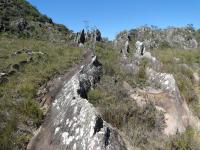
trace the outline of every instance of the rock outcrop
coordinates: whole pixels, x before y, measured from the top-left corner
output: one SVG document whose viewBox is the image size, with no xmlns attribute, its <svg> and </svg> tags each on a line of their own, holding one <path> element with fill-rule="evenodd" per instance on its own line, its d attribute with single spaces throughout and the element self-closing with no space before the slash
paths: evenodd
<svg viewBox="0 0 200 150">
<path fill-rule="evenodd" d="M 65 82 L 63 87 L 60 92 L 56 97 L 48 114 L 44 123 L 40 128 L 38 132 L 28 145 L 28 149 L 50 149 L 54 150 L 58 149 L 81 150 L 100 150 L 104 149 L 111 150 L 127 150 L 126 146 L 122 138 L 116 130 L 109 124 L 102 119 L 101 115 L 94 107 L 94 106 L 87 101 L 87 93 L 90 88 L 100 79 L 101 70 L 102 68 L 101 64 L 97 61 L 96 57 L 93 57 L 91 63 L 83 67 L 81 71 L 75 74 L 70 80 Z"/>
<path fill-rule="evenodd" d="M 122 52 L 123 57 L 126 58 L 128 53 L 129 53 L 129 45 L 130 39 L 129 32 L 125 31 L 123 32 L 121 32 L 114 41 L 113 44 L 115 49 L 119 50 L 120 52 L 121 54 Z"/>
<path fill-rule="evenodd" d="M 198 47 L 198 43 L 195 37 L 195 30 L 186 27 L 184 28 L 176 28 L 172 27 L 165 29 L 161 29 L 154 27 L 140 27 L 142 28 L 133 29 L 129 31 L 130 35 L 134 42 L 137 41 L 143 41 L 144 44 L 146 48 L 147 49 L 172 47 L 173 48 L 180 48 L 189 49 L 196 48 Z"/>
<path fill-rule="evenodd" d="M 74 42 L 80 46 L 78 47 L 84 47 L 85 42 L 87 42 L 92 46 L 90 47 L 94 48 L 97 41 L 99 42 L 102 41 L 101 33 L 99 29 L 93 30 L 94 31 L 89 31 L 85 32 L 84 28 L 81 32 L 77 32 L 75 38 L 74 37 Z"/>
</svg>

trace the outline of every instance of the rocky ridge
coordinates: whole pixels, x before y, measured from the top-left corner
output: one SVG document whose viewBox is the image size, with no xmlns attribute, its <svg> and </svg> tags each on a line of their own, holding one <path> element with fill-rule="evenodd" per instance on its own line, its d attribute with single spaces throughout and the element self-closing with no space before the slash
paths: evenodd
<svg viewBox="0 0 200 150">
<path fill-rule="evenodd" d="M 132 45 L 134 46 L 136 41 L 143 41 L 144 45 L 145 45 L 146 49 L 161 48 L 177 48 L 190 49 L 197 48 L 198 46 L 198 40 L 196 37 L 197 31 L 195 31 L 192 27 L 188 27 L 180 28 L 170 27 L 166 29 L 161 29 L 157 27 L 151 26 L 153 27 L 143 26 L 145 27 L 141 27 L 127 31 L 120 32 L 117 36 L 117 37 L 114 43 L 117 41 L 123 41 L 119 39 L 127 40 L 125 39 L 127 38 L 123 38 L 124 33 L 125 34 L 129 34 L 128 35 L 132 41 L 131 44 Z"/>
<path fill-rule="evenodd" d="M 99 149 L 127 150 L 126 145 L 122 138 L 116 130 L 111 125 L 107 123 L 101 118 L 101 114 L 94 108 L 94 106 L 87 101 L 87 91 L 94 86 L 96 82 L 100 79 L 101 70 L 102 66 L 94 56 L 91 62 L 87 65 L 82 67 L 81 71 L 75 74 L 69 81 L 65 81 L 64 86 L 56 97 L 48 114 L 43 125 L 40 128 L 38 132 L 31 141 L 28 146 L 28 149 L 75 149 L 86 150 L 93 149 L 95 150 Z"/>
</svg>

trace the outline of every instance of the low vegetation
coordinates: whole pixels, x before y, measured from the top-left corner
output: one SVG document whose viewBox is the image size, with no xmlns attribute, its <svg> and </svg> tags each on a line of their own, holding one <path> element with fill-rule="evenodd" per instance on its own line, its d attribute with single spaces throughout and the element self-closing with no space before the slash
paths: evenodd
<svg viewBox="0 0 200 150">
<path fill-rule="evenodd" d="M 40 109 L 38 103 L 35 98 L 36 98 L 37 89 L 46 82 L 51 79 L 56 75 L 61 74 L 79 60 L 83 53 L 81 49 L 69 46 L 65 44 L 57 43 L 52 43 L 45 41 L 39 41 L 31 39 L 13 39 L 1 37 L 0 42 L 1 47 L 0 50 L 0 71 L 2 72 L 6 70 L 7 66 L 11 66 L 27 59 L 27 55 L 23 53 L 15 56 L 12 55 L 18 50 L 27 49 L 31 50 L 34 52 L 42 52 L 33 54 L 33 60 L 26 64 L 20 65 L 18 70 L 13 74 L 7 77 L 8 81 L 0 85 L 0 141 L 1 149 L 25 149 L 25 145 L 30 139 L 32 130 L 40 125 L 43 117 L 42 111 Z"/>
<path fill-rule="evenodd" d="M 126 91 L 123 87 L 123 81 L 127 82 L 134 88 L 136 87 L 143 88 L 147 86 L 145 70 L 148 65 L 148 61 L 145 59 L 140 60 L 139 69 L 138 74 L 126 73 L 121 67 L 120 54 L 109 46 L 99 44 L 96 48 L 96 53 L 103 65 L 103 75 L 100 81 L 95 88 L 88 93 L 88 98 L 90 102 L 100 110 L 104 119 L 123 132 L 137 149 L 165 149 L 169 150 L 174 149 L 199 149 L 200 141 L 198 137 L 200 133 L 191 127 L 188 127 L 184 133 L 178 133 L 173 136 L 166 136 L 162 134 L 162 132 L 165 126 L 164 117 L 163 113 L 157 110 L 154 105 L 150 102 L 142 107 L 137 106 L 137 103 L 129 98 Z M 182 96 L 190 105 L 198 117 L 200 113 L 199 102 L 195 95 L 194 88 L 195 81 L 194 80 L 193 71 L 197 67 L 199 67 L 200 56 L 199 50 L 186 50 L 166 49 L 154 50 L 152 52 L 163 64 L 161 71 L 172 73 L 175 77 Z"/>
<path fill-rule="evenodd" d="M 137 74 L 128 73 L 123 71 L 121 67 L 120 57 L 119 53 L 108 46 L 106 47 L 99 44 L 96 48 L 96 53 L 103 65 L 103 75 L 100 81 L 96 86 L 96 88 L 88 93 L 88 99 L 94 106 L 98 107 L 101 112 L 104 119 L 105 120 L 125 133 L 133 145 L 143 148 L 149 146 L 151 140 L 158 138 L 165 125 L 164 120 L 164 116 L 162 112 L 156 110 L 155 106 L 150 102 L 142 107 L 139 107 L 135 101 L 131 100 L 127 94 L 127 90 L 123 86 L 123 82 L 126 81 L 133 87 L 138 87 L 142 88 L 147 85 L 146 80 L 145 68 L 147 67 L 148 63 L 146 59 L 143 59 L 140 61 L 139 70 Z"/>
</svg>

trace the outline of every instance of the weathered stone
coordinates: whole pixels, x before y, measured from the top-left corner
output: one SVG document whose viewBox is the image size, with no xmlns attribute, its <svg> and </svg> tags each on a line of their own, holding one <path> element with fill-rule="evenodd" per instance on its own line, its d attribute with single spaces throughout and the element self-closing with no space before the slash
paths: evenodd
<svg viewBox="0 0 200 150">
<path fill-rule="evenodd" d="M 84 29 L 83 29 L 80 36 L 79 43 L 80 43 L 84 44 L 85 42 L 85 33 Z"/>
<path fill-rule="evenodd" d="M 130 50 L 129 45 L 129 38 L 130 40 L 129 32 L 127 31 L 123 31 L 125 32 L 121 32 L 114 41 L 113 44 L 115 49 L 119 50 L 122 54 L 124 59 L 125 57 L 126 59 L 128 52 L 129 54 L 129 48 Z"/>
<path fill-rule="evenodd" d="M 87 98 L 87 94 L 92 85 L 93 85 L 100 80 L 100 76 L 102 73 L 102 66 L 98 61 L 97 59 L 94 59 L 93 63 L 89 65 L 84 67 L 81 71 L 79 77 L 80 89 L 78 89 L 78 92 L 82 98 Z"/>
<path fill-rule="evenodd" d="M 102 39 L 100 30 L 97 29 L 96 32 L 96 41 L 101 41 Z"/>
<path fill-rule="evenodd" d="M 139 55 L 143 55 L 145 52 L 145 47 L 143 43 L 144 42 L 137 41 L 135 45 L 136 47 L 136 54 Z"/>
<path fill-rule="evenodd" d="M 52 105 L 50 113 L 45 123 L 40 129 L 38 133 L 29 144 L 27 149 L 63 149 L 88 150 L 99 150 L 103 149 L 116 150 L 126 150 L 127 148 L 122 138 L 116 130 L 110 125 L 101 118 L 101 114 L 99 114 L 92 104 L 91 104 L 85 99 L 87 92 L 99 79 L 102 67 L 95 57 L 93 57 L 92 61 L 89 65 L 84 66 L 82 70 L 74 75 L 68 82 L 64 83 L 64 86 L 56 97 Z M 81 93 L 85 93 L 83 97 Z"/>
<path fill-rule="evenodd" d="M 199 47 L 198 46 L 198 43 L 196 39 L 195 38 L 195 29 L 194 31 L 187 28 L 177 28 L 171 27 L 166 29 L 162 29 L 151 27 L 142 27 L 136 29 L 130 30 L 130 34 L 134 41 L 143 41 L 146 48 L 146 49 L 161 48 L 165 48 L 170 47 L 175 48 L 179 47 L 178 48 L 190 49 Z"/>
</svg>

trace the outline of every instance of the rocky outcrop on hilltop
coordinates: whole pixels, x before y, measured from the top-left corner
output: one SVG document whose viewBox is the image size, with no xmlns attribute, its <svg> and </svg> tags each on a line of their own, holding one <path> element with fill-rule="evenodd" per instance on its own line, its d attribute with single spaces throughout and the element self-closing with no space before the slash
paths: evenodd
<svg viewBox="0 0 200 150">
<path fill-rule="evenodd" d="M 84 45 L 86 42 L 90 44 L 89 45 L 93 48 L 95 47 L 96 42 L 98 42 L 102 41 L 101 33 L 99 29 L 93 30 L 94 31 L 89 31 L 85 32 L 84 28 L 81 32 L 77 32 L 75 37 L 74 39 L 74 43 L 78 44 L 80 48 L 81 47 L 84 47 Z"/>
<path fill-rule="evenodd" d="M 122 138 L 116 130 L 109 124 L 102 119 L 101 115 L 94 107 L 94 106 L 87 101 L 87 94 L 88 90 L 94 86 L 96 82 L 100 79 L 100 77 L 102 66 L 95 57 L 93 57 L 91 63 L 83 67 L 80 72 L 76 73 L 70 80 L 65 82 L 63 87 L 59 93 L 56 97 L 48 114 L 44 123 L 35 136 L 29 144 L 27 149 L 63 149 L 86 150 L 100 150 L 104 149 L 117 150 L 127 150 L 126 146 Z"/>
<path fill-rule="evenodd" d="M 187 27 L 183 28 L 180 28 L 170 27 L 166 29 L 160 29 L 156 27 L 149 27 L 145 26 L 147 27 L 136 28 L 138 29 L 133 29 L 129 31 L 129 34 L 133 42 L 132 44 L 135 44 L 136 41 L 143 41 L 147 49 L 158 48 L 165 48 L 169 47 L 176 48 L 181 48 L 188 49 L 197 48 L 198 46 L 198 42 L 196 39 L 196 35 L 195 37 L 196 31 L 192 28 Z"/>
</svg>

